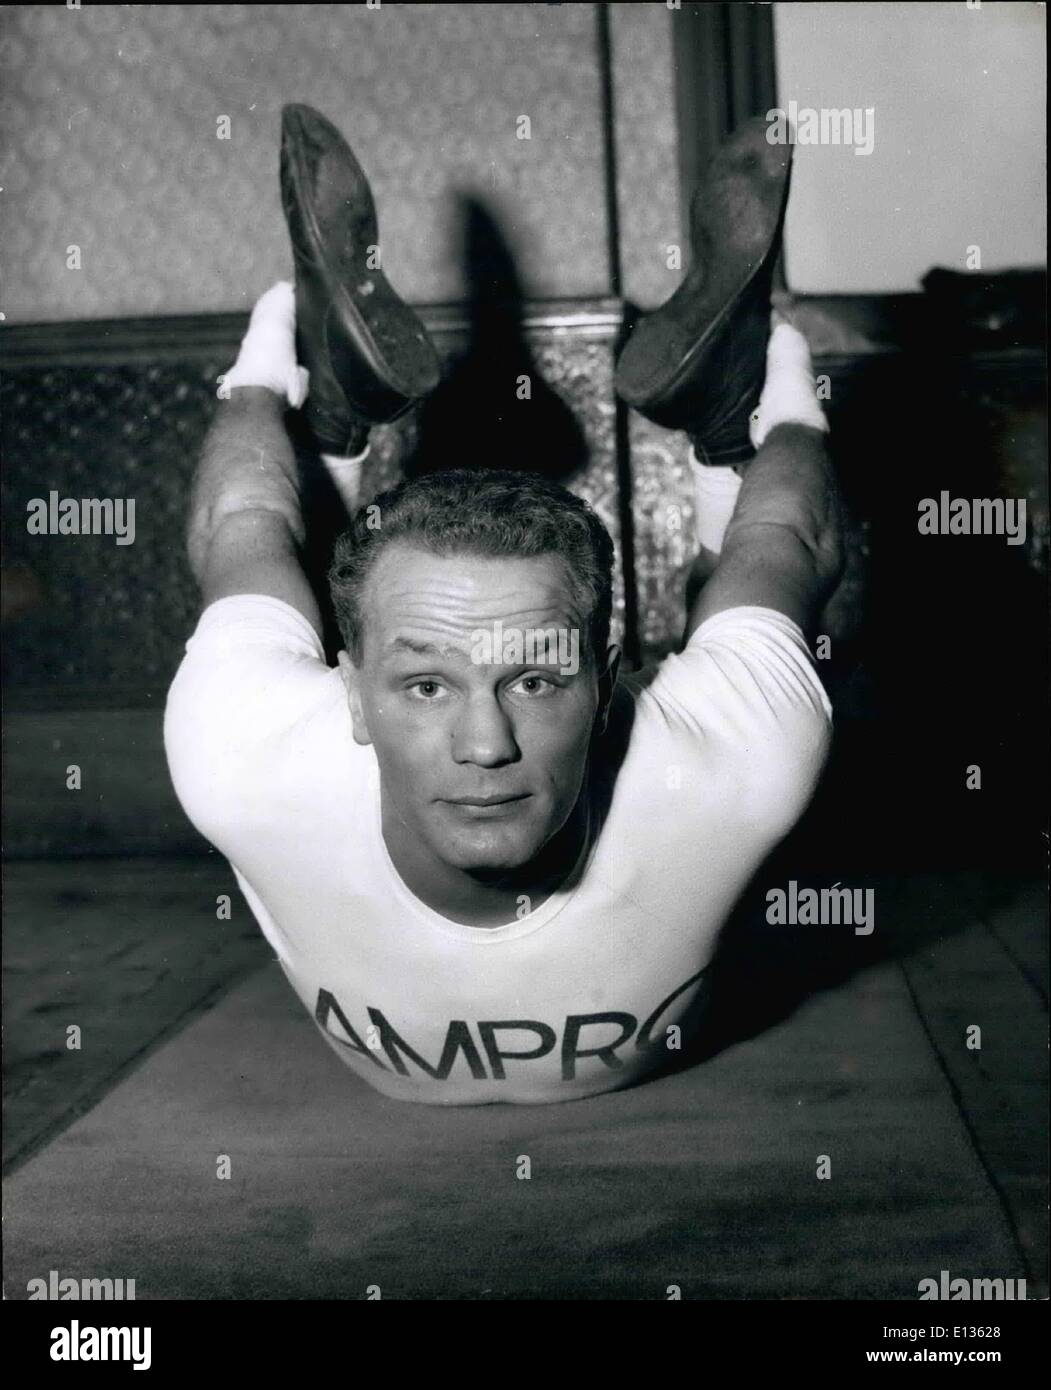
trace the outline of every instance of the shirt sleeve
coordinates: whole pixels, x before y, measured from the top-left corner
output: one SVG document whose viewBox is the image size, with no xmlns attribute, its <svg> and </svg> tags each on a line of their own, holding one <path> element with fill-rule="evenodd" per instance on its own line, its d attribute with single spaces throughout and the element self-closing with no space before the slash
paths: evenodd
<svg viewBox="0 0 1051 1390">
<path fill-rule="evenodd" d="M 639 697 L 667 739 L 687 751 L 694 750 L 706 777 L 717 779 L 726 789 L 727 814 L 770 823 L 786 830 L 798 818 L 814 791 L 831 744 L 832 709 L 800 627 L 786 616 L 766 607 L 738 607 L 715 614 L 696 629 L 683 652 L 666 657 Z"/>
<path fill-rule="evenodd" d="M 320 640 L 307 620 L 284 601 L 262 595 L 241 595 L 220 599 L 204 610 L 169 692 L 165 712 L 164 735 L 170 775 L 182 806 L 198 830 L 226 853 L 234 828 L 246 829 L 287 783 L 306 728 L 339 700 L 339 675 L 326 664 Z"/>
</svg>

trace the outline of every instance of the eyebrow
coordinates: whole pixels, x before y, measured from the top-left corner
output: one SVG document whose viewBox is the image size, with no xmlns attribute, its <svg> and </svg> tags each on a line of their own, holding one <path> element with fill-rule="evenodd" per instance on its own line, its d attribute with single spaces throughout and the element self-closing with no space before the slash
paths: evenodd
<svg viewBox="0 0 1051 1390">
<path fill-rule="evenodd" d="M 400 636 L 393 639 L 387 645 L 384 652 L 384 656 L 395 656 L 399 654 L 406 653 L 418 656 L 431 656 L 444 657 L 457 656 L 465 659 L 464 654 L 452 647 L 442 647 L 435 643 L 416 641 L 408 637 Z"/>
</svg>

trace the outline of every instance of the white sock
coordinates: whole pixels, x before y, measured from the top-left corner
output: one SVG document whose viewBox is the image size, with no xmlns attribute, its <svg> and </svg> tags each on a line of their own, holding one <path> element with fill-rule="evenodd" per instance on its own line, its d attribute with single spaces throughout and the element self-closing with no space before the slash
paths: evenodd
<svg viewBox="0 0 1051 1390">
<path fill-rule="evenodd" d="M 726 530 L 734 510 L 743 480 L 730 466 L 707 466 L 701 463 L 691 447 L 690 462 L 694 485 L 697 543 L 716 555 L 721 552 Z"/>
<path fill-rule="evenodd" d="M 365 449 L 357 456 L 345 458 L 322 453 L 321 458 L 339 494 L 348 513 L 352 516 L 358 508 L 361 489 L 362 466 L 370 450 L 370 445 L 366 444 Z"/>
<path fill-rule="evenodd" d="M 224 393 L 234 387 L 254 386 L 265 387 L 284 397 L 293 408 L 299 408 L 306 398 L 309 381 L 309 371 L 297 365 L 295 347 L 295 292 L 291 282 L 279 281 L 262 295 L 253 308 L 248 329 L 242 341 L 236 362 L 223 380 Z"/>
<path fill-rule="evenodd" d="M 753 446 L 758 449 L 774 426 L 785 423 L 799 423 L 827 433 L 829 426 L 817 397 L 809 347 L 804 335 L 775 313 L 772 319 L 773 325 L 768 344 L 765 380 L 758 407 L 751 419 L 749 431 Z"/>
</svg>

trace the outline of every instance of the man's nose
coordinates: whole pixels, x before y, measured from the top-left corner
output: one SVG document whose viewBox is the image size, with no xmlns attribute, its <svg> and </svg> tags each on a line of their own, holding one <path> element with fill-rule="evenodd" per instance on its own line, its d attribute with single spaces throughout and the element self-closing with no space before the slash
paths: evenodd
<svg viewBox="0 0 1051 1390">
<path fill-rule="evenodd" d="M 455 761 L 462 763 L 472 763 L 482 766 L 496 766 L 515 760 L 519 753 L 510 718 L 493 694 L 478 694 L 466 702 L 453 733 L 452 753 Z"/>
</svg>

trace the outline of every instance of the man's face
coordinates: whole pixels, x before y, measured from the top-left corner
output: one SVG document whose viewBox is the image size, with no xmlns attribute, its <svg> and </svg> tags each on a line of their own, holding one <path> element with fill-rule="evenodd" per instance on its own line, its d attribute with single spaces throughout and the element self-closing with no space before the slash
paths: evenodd
<svg viewBox="0 0 1051 1390">
<path fill-rule="evenodd" d="M 586 638 L 588 615 L 574 608 L 564 565 L 556 555 L 527 558 L 440 557 L 398 541 L 384 549 L 366 583 L 363 607 L 364 641 L 360 667 L 341 656 L 357 742 L 374 745 L 380 769 L 385 821 L 389 813 L 442 864 L 470 872 L 501 872 L 529 863 L 567 820 L 580 794 L 593 725 L 600 710 L 600 682 Z M 551 646 L 552 633 L 559 634 L 560 647 Z"/>
</svg>

